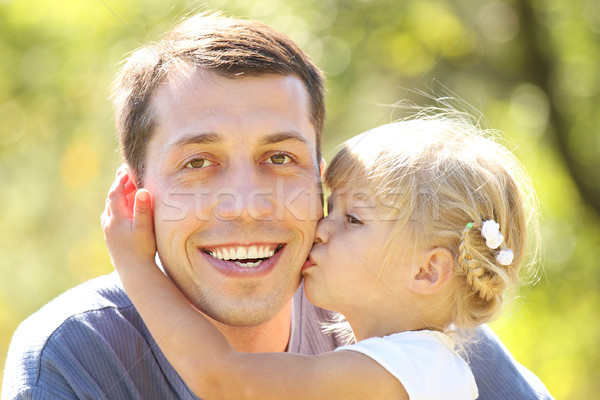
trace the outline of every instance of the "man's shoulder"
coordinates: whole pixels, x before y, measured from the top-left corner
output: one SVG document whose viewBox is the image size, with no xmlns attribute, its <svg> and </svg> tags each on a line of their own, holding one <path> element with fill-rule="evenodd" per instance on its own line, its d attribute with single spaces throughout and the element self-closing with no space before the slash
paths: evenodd
<svg viewBox="0 0 600 400">
<path fill-rule="evenodd" d="M 121 313 L 134 309 L 132 304 L 122 288 L 117 273 L 101 276 L 81 284 L 63 293 L 45 305 L 21 323 L 15 333 L 14 339 L 27 338 L 29 343 L 38 339 L 46 341 L 62 330 L 77 325 L 96 325 L 106 323 L 105 314 L 113 312 Z"/>
<path fill-rule="evenodd" d="M 29 388 L 37 386 L 44 377 L 47 370 L 76 362 L 82 357 L 99 355 L 90 354 L 99 348 L 94 345 L 101 341 L 110 341 L 112 333 L 126 326 L 137 328 L 142 322 L 129 299 L 124 292 L 117 274 L 113 273 L 93 279 L 67 291 L 48 303 L 21 323 L 15 332 L 10 346 L 4 372 L 3 391 L 12 388 Z M 73 372 L 78 369 L 73 364 Z"/>
<path fill-rule="evenodd" d="M 542 399 L 549 400 L 554 399 L 539 378 L 516 360 L 489 326 L 483 325 L 477 328 L 475 336 L 466 344 L 466 355 L 479 389 L 480 399 L 485 400 L 505 399 L 512 398 L 538 400 Z"/>
</svg>

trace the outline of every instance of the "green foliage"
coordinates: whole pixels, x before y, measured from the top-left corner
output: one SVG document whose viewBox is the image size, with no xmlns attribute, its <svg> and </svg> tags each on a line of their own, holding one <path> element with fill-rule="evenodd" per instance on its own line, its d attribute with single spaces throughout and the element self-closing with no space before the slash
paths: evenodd
<svg viewBox="0 0 600 400">
<path fill-rule="evenodd" d="M 220 9 L 232 15 L 262 20 L 292 36 L 328 75 L 328 112 L 323 154 L 330 160 L 335 144 L 362 131 L 405 115 L 401 107 L 390 107 L 401 100 L 432 104 L 427 95 L 455 94 L 482 111 L 491 127 L 506 132 L 533 178 L 541 206 L 543 249 L 539 281 L 521 290 L 521 295 L 494 327 L 516 358 L 538 375 L 557 398 L 590 398 L 600 390 L 600 363 L 598 309 L 600 305 L 600 221 L 598 217 L 600 193 L 600 55 L 600 6 L 596 0 L 512 0 L 483 2 L 475 0 L 263 0 L 247 1 L 209 0 L 205 3 L 151 0 L 119 2 L 112 0 L 80 1 L 0 0 L 0 171 L 2 220 L 0 231 L 0 289 L 0 358 L 4 360 L 11 335 L 20 321 L 64 290 L 95 276 L 112 271 L 98 222 L 105 196 L 120 160 L 112 126 L 109 87 L 124 55 L 148 41 L 157 39 L 179 18 L 193 11 Z"/>
</svg>

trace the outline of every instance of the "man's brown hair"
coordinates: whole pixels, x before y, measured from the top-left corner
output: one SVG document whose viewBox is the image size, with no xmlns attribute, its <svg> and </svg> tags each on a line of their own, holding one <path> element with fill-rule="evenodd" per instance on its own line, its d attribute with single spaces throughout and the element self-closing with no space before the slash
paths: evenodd
<svg viewBox="0 0 600 400">
<path fill-rule="evenodd" d="M 243 20 L 227 18 L 219 14 L 198 14 L 182 21 L 159 42 L 146 45 L 134 52 L 129 58 L 115 80 L 112 95 L 117 133 L 123 158 L 136 175 L 140 186 L 144 177 L 147 146 L 152 136 L 155 124 L 151 102 L 157 87 L 169 73 L 177 69 L 181 63 L 227 76 L 241 74 L 253 76 L 271 74 L 298 76 L 304 82 L 309 98 L 309 110 L 316 133 L 317 163 L 320 159 L 320 138 L 323 127 L 325 110 L 324 99 L 324 78 L 322 73 L 293 41 L 285 35 L 259 21 Z"/>
</svg>

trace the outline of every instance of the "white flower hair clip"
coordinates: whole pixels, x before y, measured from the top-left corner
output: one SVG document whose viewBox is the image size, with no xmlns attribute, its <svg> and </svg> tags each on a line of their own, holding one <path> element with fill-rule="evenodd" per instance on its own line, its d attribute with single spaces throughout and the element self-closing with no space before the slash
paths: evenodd
<svg viewBox="0 0 600 400">
<path fill-rule="evenodd" d="M 495 257 L 498 263 L 505 266 L 512 264 L 514 256 L 512 249 L 508 248 L 500 250 Z"/>
<path fill-rule="evenodd" d="M 504 238 L 499 229 L 500 227 L 498 223 L 493 220 L 487 220 L 482 222 L 481 231 L 481 235 L 486 241 L 486 246 L 493 250 L 497 249 L 504 242 Z M 504 247 L 496 253 L 495 258 L 500 265 L 508 266 L 513 262 L 514 256 L 512 249 Z M 470 230 L 473 226 L 473 223 L 468 223 L 467 226 Z"/>
<path fill-rule="evenodd" d="M 492 249 L 497 249 L 501 245 L 504 240 L 503 236 L 499 230 L 499 224 L 492 220 L 488 220 L 483 222 L 481 229 L 481 234 L 486 241 L 486 246 Z"/>
</svg>

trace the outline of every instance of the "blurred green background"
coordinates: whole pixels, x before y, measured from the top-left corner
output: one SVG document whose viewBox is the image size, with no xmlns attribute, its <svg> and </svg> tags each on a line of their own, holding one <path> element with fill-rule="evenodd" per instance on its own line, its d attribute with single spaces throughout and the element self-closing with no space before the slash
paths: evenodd
<svg viewBox="0 0 600 400">
<path fill-rule="evenodd" d="M 323 152 L 329 161 L 335 145 L 348 137 L 404 115 L 402 111 L 389 106 L 404 98 L 420 104 L 428 100 L 417 92 L 436 95 L 452 92 L 483 112 L 491 127 L 506 132 L 533 179 L 540 199 L 542 215 L 543 261 L 537 283 L 522 290 L 520 296 L 494 326 L 515 357 L 540 377 L 557 399 L 593 398 L 600 390 L 600 117 L 600 4 L 599 0 L 455 1 L 413 0 L 210 0 L 203 2 L 150 0 L 144 1 L 90 0 L 0 0 L 0 276 L 0 360 L 4 361 L 10 339 L 19 322 L 61 292 L 92 277 L 112 271 L 99 224 L 105 196 L 120 160 L 112 122 L 109 87 L 124 55 L 150 40 L 156 40 L 178 19 L 189 12 L 218 9 L 235 16 L 260 19 L 293 37 L 328 75 L 328 113 Z"/>
</svg>

